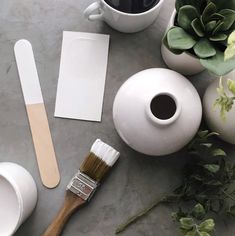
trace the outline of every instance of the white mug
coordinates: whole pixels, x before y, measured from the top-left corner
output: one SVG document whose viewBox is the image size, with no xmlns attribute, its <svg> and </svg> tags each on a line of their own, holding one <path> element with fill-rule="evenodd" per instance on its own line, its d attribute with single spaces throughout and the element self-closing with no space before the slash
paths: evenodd
<svg viewBox="0 0 235 236">
<path fill-rule="evenodd" d="M 14 234 L 20 226 L 30 215 L 35 207 L 37 200 L 37 190 L 36 185 L 32 177 L 29 172 L 22 167 L 16 164 L 7 162 L 2 162 L 0 165 L 0 226 L 0 236 L 10 236 Z"/>
<path fill-rule="evenodd" d="M 144 30 L 146 28 L 153 23 L 156 19 L 162 6 L 164 0 L 159 0 L 159 2 L 150 9 L 141 13 L 127 13 L 119 11 L 115 9 L 108 4 L 103 0 L 97 0 L 97 1 L 93 3 L 84 11 L 84 17 L 91 21 L 99 20 L 103 20 L 109 25 L 113 28 L 121 32 L 128 33 L 132 33 Z M 93 15 L 94 12 L 99 12 L 94 14 Z"/>
</svg>

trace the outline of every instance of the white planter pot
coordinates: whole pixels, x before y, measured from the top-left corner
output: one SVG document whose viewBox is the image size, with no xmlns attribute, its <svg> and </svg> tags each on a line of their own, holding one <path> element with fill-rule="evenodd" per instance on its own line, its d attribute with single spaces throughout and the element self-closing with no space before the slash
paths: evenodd
<svg viewBox="0 0 235 236">
<path fill-rule="evenodd" d="M 216 89 L 219 87 L 219 79 L 217 79 L 211 83 L 207 89 L 204 96 L 203 101 L 203 105 L 205 117 L 207 123 L 211 130 L 219 133 L 220 135 L 219 137 L 223 140 L 232 144 L 235 144 L 235 104 L 233 107 L 227 114 L 226 112 L 226 119 L 222 120 L 220 116 L 220 109 L 219 107 L 213 108 L 215 101 L 219 96 Z M 235 81 L 235 71 L 225 77 L 225 78 L 229 78 Z M 225 85 L 226 81 L 224 78 L 224 83 Z M 225 88 L 227 88 L 226 84 Z"/>
<path fill-rule="evenodd" d="M 20 166 L 14 163 L 2 162 L 0 165 L 0 226 L 0 236 L 10 236 L 14 234 L 20 226 L 30 215 L 35 207 L 37 200 L 37 190 L 36 185 L 32 177 L 27 170 Z"/>
<path fill-rule="evenodd" d="M 117 94 L 114 102 L 113 111 L 113 117 L 115 126 L 117 131 L 123 140 L 131 147 L 137 151 L 148 155 L 157 156 L 170 154 L 179 150 L 187 144 L 195 135 L 200 125 L 202 113 L 202 108 L 200 98 L 196 90 L 190 82 L 184 77 L 178 73 L 167 69 L 148 69 L 134 75 L 123 84 Z"/>
<path fill-rule="evenodd" d="M 162 43 L 161 50 L 162 58 L 169 68 L 178 72 L 185 75 L 193 75 L 201 72 L 206 69 L 201 65 L 201 64 L 199 59 L 188 53 L 183 53 L 178 55 L 173 53 Z M 170 19 L 170 21 L 168 25 L 167 30 L 173 26 L 174 24 L 176 13 L 176 11 L 174 11 Z"/>
</svg>

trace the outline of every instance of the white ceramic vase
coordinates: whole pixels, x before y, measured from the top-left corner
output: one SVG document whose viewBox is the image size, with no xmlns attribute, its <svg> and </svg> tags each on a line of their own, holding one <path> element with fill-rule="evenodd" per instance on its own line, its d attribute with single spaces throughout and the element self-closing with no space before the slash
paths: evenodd
<svg viewBox="0 0 235 236">
<path fill-rule="evenodd" d="M 202 111 L 201 100 L 196 90 L 190 82 L 184 77 L 178 73 L 171 70 L 154 68 L 142 71 L 134 75 L 123 84 L 119 90 L 114 101 L 113 110 L 113 118 L 116 129 L 122 139 L 131 147 L 137 151 L 148 155 L 157 156 L 165 155 L 173 153 L 181 149 L 193 138 L 197 131 L 201 121 Z"/>
<path fill-rule="evenodd" d="M 235 104 L 233 107 L 227 114 L 226 112 L 226 118 L 225 120 L 221 119 L 220 112 L 220 108 L 218 107 L 214 107 L 215 100 L 219 97 L 219 96 L 216 89 L 219 87 L 219 79 L 217 79 L 211 83 L 207 89 L 204 96 L 203 101 L 203 105 L 205 118 L 208 125 L 211 130 L 220 134 L 220 138 L 225 141 L 232 144 L 235 144 Z M 226 83 L 226 78 L 229 78 L 235 81 L 235 72 L 231 73 L 225 77 L 223 81 L 225 89 L 229 95 L 229 93 L 230 93 L 227 88 Z"/>
<path fill-rule="evenodd" d="M 192 75 L 197 74 L 201 72 L 206 69 L 201 65 L 201 64 L 199 59 L 192 55 L 188 53 L 183 53 L 178 55 L 173 53 L 162 43 L 161 50 L 162 57 L 164 61 L 170 69 L 174 70 L 184 75 Z M 168 25 L 167 30 L 173 26 L 175 21 L 176 11 L 174 11 L 171 17 Z"/>
<path fill-rule="evenodd" d="M 14 234 L 20 226 L 30 215 L 34 209 L 37 201 L 37 190 L 36 185 L 32 177 L 29 172 L 22 167 L 14 163 L 2 162 L 0 165 L 0 225 L 1 223 L 0 232 L 0 236 L 10 236 Z"/>
</svg>

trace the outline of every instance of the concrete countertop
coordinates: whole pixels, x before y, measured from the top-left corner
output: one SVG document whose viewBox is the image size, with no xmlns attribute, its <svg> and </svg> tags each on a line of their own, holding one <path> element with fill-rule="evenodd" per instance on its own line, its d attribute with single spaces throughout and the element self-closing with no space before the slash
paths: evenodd
<svg viewBox="0 0 235 236">
<path fill-rule="evenodd" d="M 0 9 L 0 161 L 10 161 L 20 164 L 30 171 L 37 183 L 39 196 L 38 203 L 33 215 L 25 222 L 15 235 L 20 236 L 41 236 L 43 232 L 57 212 L 63 201 L 66 185 L 79 167 L 95 139 L 100 138 L 122 152 L 119 162 L 105 181 L 90 204 L 74 215 L 65 229 L 63 235 L 70 236 L 80 235 L 93 236 L 113 236 L 116 226 L 129 216 L 153 201 L 158 196 L 173 189 L 180 181 L 182 167 L 188 158 L 179 153 L 165 157 L 153 158 L 142 155 L 132 150 L 124 144 L 115 131 L 112 119 L 112 105 L 116 92 L 125 80 L 132 75 L 144 69 L 155 67 L 166 67 L 161 58 L 160 51 L 161 40 L 174 6 L 174 0 L 166 0 L 157 21 L 144 32 L 133 34 L 122 34 L 112 29 L 102 22 L 88 22 L 83 17 L 83 11 L 93 0 L 1 0 Z M 89 32 L 110 34 L 111 38 L 103 112 L 102 123 L 96 123 L 74 120 L 53 118 L 58 75 L 63 30 Z M 24 37 L 32 42 L 43 94 L 53 139 L 61 173 L 61 184 L 55 189 L 49 190 L 42 186 L 37 166 L 29 127 L 13 51 L 14 42 Z M 176 226 L 172 221 L 170 215 L 174 208 L 170 206 L 161 206 L 154 210 L 149 215 L 132 226 L 121 235 L 126 236 L 177 236 Z M 207 72 L 189 78 L 202 96 L 207 86 L 212 79 Z M 235 221 L 222 221 L 217 224 L 217 235 L 230 236 L 235 235 Z M 235 148 L 229 145 L 225 145 L 228 151 L 235 154 Z"/>
</svg>

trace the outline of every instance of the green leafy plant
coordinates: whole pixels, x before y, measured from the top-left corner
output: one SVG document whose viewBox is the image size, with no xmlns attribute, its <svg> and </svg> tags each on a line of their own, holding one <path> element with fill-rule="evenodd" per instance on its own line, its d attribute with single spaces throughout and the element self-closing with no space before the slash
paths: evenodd
<svg viewBox="0 0 235 236">
<path fill-rule="evenodd" d="M 227 87 L 226 90 L 223 83 L 223 79 L 221 76 L 219 84 L 219 88 L 217 88 L 217 91 L 219 96 L 216 100 L 214 104 L 214 107 L 220 107 L 220 115 L 222 120 L 225 120 L 226 118 L 226 113 L 229 112 L 232 108 L 234 104 L 235 98 L 235 81 L 232 80 L 228 78 L 225 86 Z M 227 91 L 229 92 L 226 92 Z"/>
<path fill-rule="evenodd" d="M 235 56 L 235 31 L 233 31 L 229 37 L 228 40 L 227 45 L 228 43 L 228 45 L 225 51 L 225 61 L 229 60 Z"/>
<path fill-rule="evenodd" d="M 205 219 L 206 215 L 206 212 L 204 207 L 200 204 L 196 204 L 191 212 L 183 212 L 181 208 L 179 208 L 179 211 L 175 213 L 172 213 L 172 218 L 177 222 L 179 222 L 180 232 L 181 230 L 182 235 L 187 236 L 210 236 L 212 232 L 213 233 L 215 226 L 214 220 L 210 218 L 209 219 Z"/>
<path fill-rule="evenodd" d="M 213 137 L 219 135 L 214 132 L 211 133 L 207 130 L 204 131 L 200 131 L 188 147 L 188 155 L 190 155 L 190 161 L 184 168 L 184 177 L 181 184 L 173 192 L 156 199 L 150 206 L 131 217 L 117 228 L 116 233 L 119 233 L 125 230 L 128 226 L 132 224 L 142 217 L 146 215 L 154 208 L 163 203 L 167 204 L 174 203 L 180 204 L 187 202 L 196 204 L 200 203 L 208 213 L 216 213 L 223 212 L 235 217 L 235 189 L 233 185 L 235 178 L 235 165 L 229 161 L 224 150 L 213 143 L 215 143 Z M 193 234 L 185 234 L 188 236 L 195 235 Z"/>
<path fill-rule="evenodd" d="M 174 26 L 169 29 L 164 38 L 163 41 L 166 47 L 175 54 L 180 54 L 183 52 L 187 52 L 199 58 L 202 65 L 211 72 L 220 76 L 227 74 L 235 68 L 235 57 L 229 57 L 225 62 L 224 57 L 224 51 L 226 50 L 228 37 L 235 28 L 235 0 L 224 1 L 218 0 L 176 0 L 175 8 L 177 13 Z"/>
</svg>

